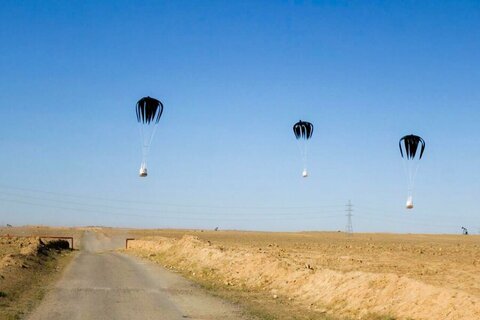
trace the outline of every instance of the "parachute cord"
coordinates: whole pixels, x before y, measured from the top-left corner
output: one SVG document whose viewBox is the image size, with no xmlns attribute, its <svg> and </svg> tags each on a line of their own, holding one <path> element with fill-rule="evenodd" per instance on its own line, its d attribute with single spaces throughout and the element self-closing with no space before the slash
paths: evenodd
<svg viewBox="0 0 480 320">
<path fill-rule="evenodd" d="M 302 160 L 303 170 L 307 170 L 307 141 L 305 140 L 298 140 L 297 146 L 301 155 Z"/>
<path fill-rule="evenodd" d="M 304 169 L 306 172 L 307 168 L 308 162 L 307 163 L 308 159 L 308 147 L 307 140 L 304 140 L 304 148 L 303 161 Z"/>
<path fill-rule="evenodd" d="M 413 195 L 412 194 L 413 191 L 411 187 L 412 183 L 410 182 L 412 181 L 411 176 L 411 168 L 410 164 L 408 160 L 404 158 L 403 161 L 403 166 L 405 174 L 407 178 L 407 198 L 408 198 Z"/>
<path fill-rule="evenodd" d="M 153 130 L 147 140 L 147 138 L 145 134 L 145 124 L 140 124 L 140 129 L 142 141 L 142 162 L 141 166 L 142 168 L 146 168 L 147 164 L 147 159 L 149 155 L 149 152 L 150 146 L 153 140 L 153 138 L 156 132 L 157 126 L 156 124 L 153 124 Z"/>
<path fill-rule="evenodd" d="M 412 173 L 410 181 L 410 186 L 411 192 L 410 196 L 413 196 L 413 190 L 415 186 L 415 182 L 418 171 L 420 164 L 419 162 L 418 162 L 413 165 L 415 167 L 411 169 Z"/>
<path fill-rule="evenodd" d="M 153 140 L 153 138 L 155 134 L 157 129 L 157 125 L 155 124 L 154 123 L 154 127 L 149 139 L 148 146 L 150 146 Z"/>
<path fill-rule="evenodd" d="M 141 138 L 142 156 L 141 169 L 144 169 L 146 166 L 146 160 L 148 152 L 146 149 L 145 142 L 145 135 L 143 125 L 144 124 L 140 123 L 139 128 Z"/>
<path fill-rule="evenodd" d="M 413 191 L 414 191 L 416 175 L 417 175 L 420 164 L 418 161 L 413 161 L 405 159 L 404 158 L 403 164 L 404 170 L 407 177 L 407 196 L 410 200 L 413 196 Z"/>
<path fill-rule="evenodd" d="M 142 162 L 141 166 L 142 168 L 146 168 L 147 166 L 148 152 L 148 148 L 145 146 L 143 146 L 142 149 Z"/>
</svg>

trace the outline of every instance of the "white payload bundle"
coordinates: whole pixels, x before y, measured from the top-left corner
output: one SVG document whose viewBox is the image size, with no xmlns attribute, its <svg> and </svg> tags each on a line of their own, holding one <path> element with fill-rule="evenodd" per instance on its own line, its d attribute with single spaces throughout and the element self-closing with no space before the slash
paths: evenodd
<svg viewBox="0 0 480 320">
<path fill-rule="evenodd" d="M 142 164 L 139 171 L 139 176 L 142 177 L 146 177 L 148 175 L 146 166 L 143 162 Z"/>
<path fill-rule="evenodd" d="M 413 198 L 412 196 L 408 196 L 406 204 L 406 208 L 408 209 L 412 209 L 414 207 L 413 204 Z"/>
<path fill-rule="evenodd" d="M 304 178 L 308 177 L 308 173 L 306 169 L 304 169 L 302 173 L 302 177 L 304 177 Z"/>
</svg>

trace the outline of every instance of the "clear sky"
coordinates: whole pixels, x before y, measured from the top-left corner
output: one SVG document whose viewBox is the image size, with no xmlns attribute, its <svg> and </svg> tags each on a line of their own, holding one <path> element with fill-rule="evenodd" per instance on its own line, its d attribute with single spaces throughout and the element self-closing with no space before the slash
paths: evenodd
<svg viewBox="0 0 480 320">
<path fill-rule="evenodd" d="M 476 233 L 480 231 L 480 126 L 480 5 L 479 1 L 148 1 L 1 1 L 0 13 L 0 223 L 28 224 L 219 228 L 267 230 L 344 230 L 346 221 L 344 207 L 349 198 L 354 204 L 354 227 L 355 231 L 432 232 L 459 233 L 461 225 Z M 151 149 L 148 178 L 137 177 L 142 154 L 134 107 L 138 98 L 148 95 L 161 99 L 166 107 Z M 398 138 L 411 132 L 422 136 L 428 143 L 417 178 L 414 210 L 405 211 L 406 182 L 398 147 Z M 300 119 L 311 121 L 315 126 L 309 154 L 310 177 L 302 180 L 300 155 L 290 126 Z"/>
</svg>

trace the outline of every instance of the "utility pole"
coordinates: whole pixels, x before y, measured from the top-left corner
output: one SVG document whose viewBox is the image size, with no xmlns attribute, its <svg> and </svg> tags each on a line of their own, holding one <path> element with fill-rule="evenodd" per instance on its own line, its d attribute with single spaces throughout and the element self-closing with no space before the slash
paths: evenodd
<svg viewBox="0 0 480 320">
<path fill-rule="evenodd" d="M 347 205 L 346 206 L 346 210 L 344 210 L 348 213 L 346 214 L 347 218 L 347 221 L 346 230 L 345 230 L 348 235 L 352 235 L 353 233 L 352 219 L 353 213 L 352 215 L 353 210 L 353 206 L 350 200 L 349 200 Z"/>
</svg>

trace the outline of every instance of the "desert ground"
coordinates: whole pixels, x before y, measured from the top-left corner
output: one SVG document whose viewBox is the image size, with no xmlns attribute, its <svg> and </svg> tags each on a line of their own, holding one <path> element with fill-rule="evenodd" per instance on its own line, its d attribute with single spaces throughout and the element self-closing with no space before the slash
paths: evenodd
<svg viewBox="0 0 480 320">
<path fill-rule="evenodd" d="M 42 232 L 53 231 L 48 228 L 27 228 L 16 228 L 0 229 L 0 319 L 21 319 L 33 309 L 43 297 L 47 290 L 46 284 L 55 281 L 71 257 L 70 244 L 66 241 L 57 239 L 39 238 L 38 235 L 49 234 Z M 57 229 L 53 232 L 58 235 L 62 235 L 62 230 Z"/>
<path fill-rule="evenodd" d="M 311 232 L 297 233 L 264 233 L 258 232 L 161 230 L 132 232 L 138 240 L 129 242 L 130 252 L 183 272 L 187 276 L 208 286 L 214 286 L 231 297 L 239 296 L 241 300 L 259 300 L 260 307 L 279 319 L 293 318 L 320 319 L 324 318 L 383 319 L 480 319 L 480 236 L 369 234 L 355 234 Z"/>
<path fill-rule="evenodd" d="M 355 234 L 350 236 L 343 233 L 313 232 L 288 233 L 190 230 L 144 230 L 91 227 L 72 228 L 24 227 L 0 229 L 0 235 L 10 234 L 8 238 L 0 238 L 0 290 L 6 294 L 0 297 L 0 318 L 11 319 L 224 319 L 322 319 L 326 320 L 355 319 L 375 320 L 412 319 L 480 319 L 480 236 L 392 234 Z M 39 236 L 74 236 L 75 252 L 54 251 L 52 255 L 39 255 Z M 36 291 L 25 287 L 25 279 L 34 279 Z M 128 250 L 125 245 L 126 238 L 135 238 L 128 242 Z"/>
</svg>

